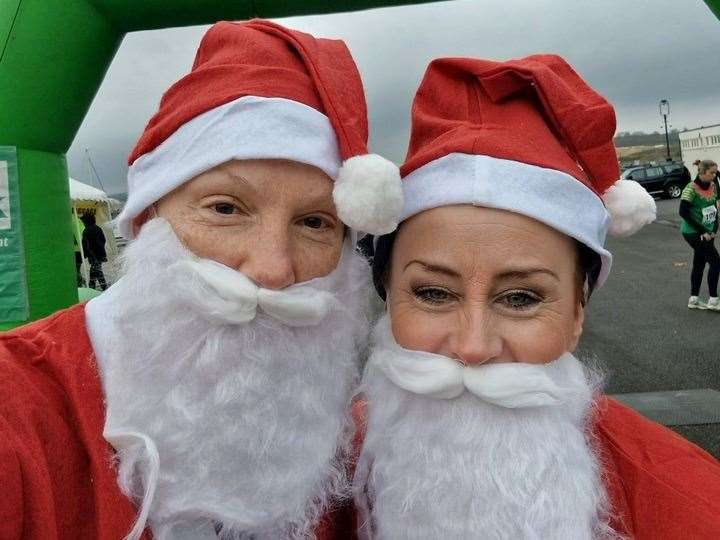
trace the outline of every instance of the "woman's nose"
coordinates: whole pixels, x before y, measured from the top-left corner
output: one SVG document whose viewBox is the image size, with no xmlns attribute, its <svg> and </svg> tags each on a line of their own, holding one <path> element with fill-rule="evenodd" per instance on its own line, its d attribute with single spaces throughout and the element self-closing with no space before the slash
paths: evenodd
<svg viewBox="0 0 720 540">
<path fill-rule="evenodd" d="M 464 316 L 453 333 L 450 345 L 452 356 L 464 364 L 470 366 L 502 361 L 503 345 L 502 337 L 495 327 L 492 317 L 480 309 L 469 316 Z"/>
</svg>

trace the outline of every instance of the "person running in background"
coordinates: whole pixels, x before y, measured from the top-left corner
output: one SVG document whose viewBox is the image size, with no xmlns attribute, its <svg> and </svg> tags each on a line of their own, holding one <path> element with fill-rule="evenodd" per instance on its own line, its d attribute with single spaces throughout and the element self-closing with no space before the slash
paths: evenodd
<svg viewBox="0 0 720 540">
<path fill-rule="evenodd" d="M 94 214 L 86 213 L 81 218 L 85 227 L 82 236 L 83 251 L 90 264 L 89 279 L 89 288 L 96 288 L 96 282 L 103 291 L 107 289 L 107 285 L 102 268 L 102 263 L 107 261 L 105 247 L 106 239 L 102 230 L 96 223 Z"/>
<path fill-rule="evenodd" d="M 718 229 L 717 210 L 718 193 L 715 181 L 718 168 L 716 163 L 710 160 L 702 160 L 698 166 L 698 175 L 694 181 L 686 186 L 682 193 L 679 213 L 682 218 L 681 231 L 685 239 L 692 248 L 694 253 L 691 275 L 691 295 L 688 302 L 688 309 L 708 309 L 720 312 L 720 304 L 717 291 L 720 272 L 720 256 L 714 244 L 714 240 Z M 699 295 L 705 264 L 709 265 L 708 275 L 709 301 L 706 303 L 699 299 Z"/>
</svg>

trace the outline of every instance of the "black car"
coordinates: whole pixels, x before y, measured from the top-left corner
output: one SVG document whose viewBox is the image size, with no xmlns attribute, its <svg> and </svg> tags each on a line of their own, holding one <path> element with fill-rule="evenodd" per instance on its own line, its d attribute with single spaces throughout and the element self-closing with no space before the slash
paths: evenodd
<svg viewBox="0 0 720 540">
<path fill-rule="evenodd" d="M 690 181 L 690 174 L 687 168 L 681 163 L 670 162 L 659 165 L 649 165 L 633 167 L 624 170 L 621 175 L 621 179 L 638 181 L 649 193 L 661 192 L 667 198 L 679 198 L 683 189 Z"/>
</svg>

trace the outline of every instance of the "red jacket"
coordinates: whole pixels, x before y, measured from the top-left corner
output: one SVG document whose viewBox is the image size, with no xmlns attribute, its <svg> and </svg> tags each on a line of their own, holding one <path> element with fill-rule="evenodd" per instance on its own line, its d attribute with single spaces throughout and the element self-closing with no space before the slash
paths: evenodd
<svg viewBox="0 0 720 540">
<path fill-rule="evenodd" d="M 0 335 L 0 540 L 119 540 L 129 532 L 137 515 L 137 508 L 119 489 L 112 460 L 115 451 L 102 436 L 105 420 L 104 398 L 95 358 L 86 330 L 84 306 L 78 305 L 37 322 Z M 317 531 L 318 540 L 339 540 L 351 537 L 352 517 L 350 509 L 343 508 L 324 519 Z M 151 534 L 147 528 L 142 539 L 149 540 Z"/>
<path fill-rule="evenodd" d="M 608 491 L 610 495 L 616 520 L 612 525 L 618 530 L 637 540 L 703 540 L 720 539 L 720 463 L 709 454 L 672 431 L 643 417 L 631 409 L 610 398 L 603 398 L 598 412 L 595 428 Z"/>
<path fill-rule="evenodd" d="M 610 398 L 603 397 L 598 405 L 598 411 L 595 423 L 595 433 L 606 485 L 612 503 L 614 519 L 611 523 L 615 530 L 635 540 L 720 540 L 720 463 L 707 453 L 670 430 L 643 417 L 631 409 Z M 353 413 L 358 429 L 355 442 L 358 455 L 366 425 L 364 400 L 354 404 Z"/>
</svg>

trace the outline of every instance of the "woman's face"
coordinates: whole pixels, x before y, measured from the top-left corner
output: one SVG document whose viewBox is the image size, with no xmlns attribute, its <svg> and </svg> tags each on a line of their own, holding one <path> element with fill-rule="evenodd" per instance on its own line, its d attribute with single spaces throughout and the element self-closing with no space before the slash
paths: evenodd
<svg viewBox="0 0 720 540">
<path fill-rule="evenodd" d="M 405 221 L 396 236 L 387 288 L 389 312 L 396 341 L 404 348 L 441 354 L 458 360 L 468 365 L 492 362 L 516 362 L 545 363 L 558 358 L 562 353 L 574 350 L 581 334 L 584 315 L 578 278 L 577 255 L 574 240 L 532 219 L 510 212 L 466 205 L 456 205 L 428 210 Z"/>
</svg>

